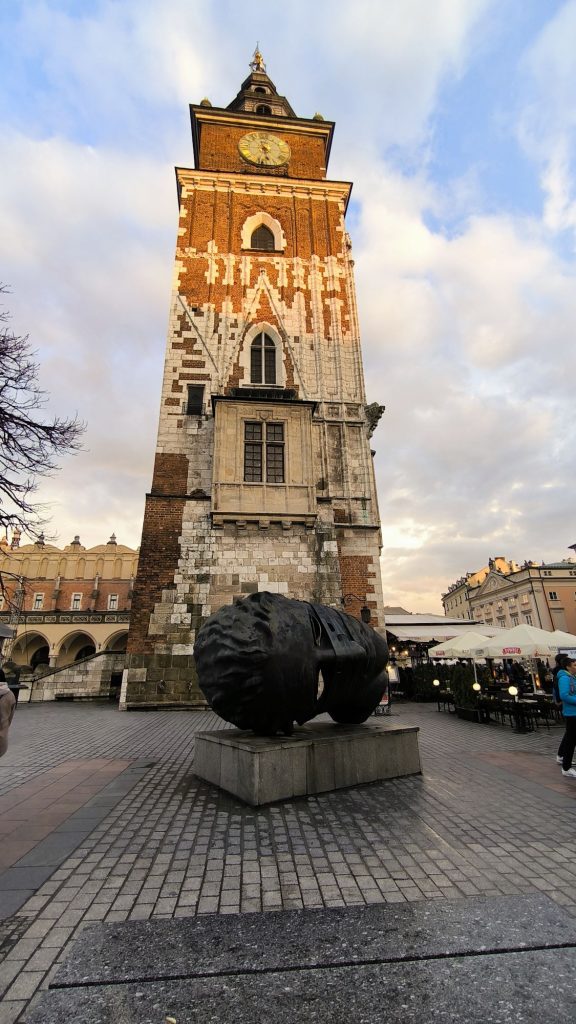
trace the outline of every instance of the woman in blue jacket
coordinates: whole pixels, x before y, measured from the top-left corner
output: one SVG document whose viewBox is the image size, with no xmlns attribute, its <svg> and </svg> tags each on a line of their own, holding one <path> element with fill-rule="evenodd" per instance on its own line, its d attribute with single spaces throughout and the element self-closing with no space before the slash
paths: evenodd
<svg viewBox="0 0 576 1024">
<path fill-rule="evenodd" d="M 576 744 L 576 660 L 564 655 L 559 661 L 559 670 L 557 676 L 557 683 L 560 698 L 562 702 L 566 731 L 562 746 L 562 775 L 576 779 L 576 768 L 572 768 L 572 760 Z"/>
</svg>

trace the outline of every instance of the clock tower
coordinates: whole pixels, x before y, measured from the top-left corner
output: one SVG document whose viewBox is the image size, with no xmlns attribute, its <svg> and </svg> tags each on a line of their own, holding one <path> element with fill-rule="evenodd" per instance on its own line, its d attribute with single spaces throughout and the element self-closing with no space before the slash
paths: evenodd
<svg viewBox="0 0 576 1024">
<path fill-rule="evenodd" d="M 196 632 L 207 617 L 223 605 L 259 590 L 341 607 L 358 616 L 369 608 L 373 627 L 384 629 L 379 556 L 381 538 L 370 437 L 383 407 L 366 405 L 350 241 L 343 221 L 352 185 L 326 177 L 334 125 L 320 116 L 301 119 L 275 87 L 257 50 L 237 97 L 225 108 L 214 108 L 207 99 L 191 108 L 195 169 L 176 168 L 180 214 L 156 456 L 151 490 L 146 499 L 140 560 L 134 592 L 121 706 L 202 706 L 192 655 Z"/>
</svg>

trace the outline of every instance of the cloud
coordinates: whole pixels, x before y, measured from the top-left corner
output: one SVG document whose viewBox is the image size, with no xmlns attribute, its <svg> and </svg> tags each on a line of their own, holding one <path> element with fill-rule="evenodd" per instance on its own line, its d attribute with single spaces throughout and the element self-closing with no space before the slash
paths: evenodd
<svg viewBox="0 0 576 1024">
<path fill-rule="evenodd" d="M 524 56 L 522 64 L 526 85 L 518 122 L 518 136 L 528 154 L 541 168 L 541 184 L 545 199 L 543 217 L 544 224 L 553 232 L 570 231 L 573 236 L 576 232 L 576 113 L 573 100 L 576 89 L 576 68 L 573 55 L 573 43 L 576 36 L 576 0 L 570 0 L 563 4 L 544 26 Z"/>
<path fill-rule="evenodd" d="M 444 574 L 445 584 L 485 563 L 490 555 L 503 554 L 521 561 L 528 557 L 561 558 L 568 543 L 566 506 L 559 483 L 571 479 L 575 435 L 572 415 L 576 319 L 573 267 L 556 254 L 544 226 L 531 218 L 475 216 L 456 238 L 435 235 L 425 224 L 425 206 L 438 200 L 431 189 L 383 171 L 379 188 L 367 172 L 355 253 L 369 399 L 381 401 L 388 407 L 374 438 L 384 542 L 383 581 L 388 602 L 422 610 L 438 610 L 438 573 Z M 427 587 L 426 580 L 436 580 L 436 598 Z M 479 552 L 476 566 L 470 553 Z"/>
</svg>

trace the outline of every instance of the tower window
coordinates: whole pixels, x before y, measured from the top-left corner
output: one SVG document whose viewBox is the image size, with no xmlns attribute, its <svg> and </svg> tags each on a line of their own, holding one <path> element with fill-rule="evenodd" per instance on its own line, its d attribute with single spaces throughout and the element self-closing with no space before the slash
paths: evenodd
<svg viewBox="0 0 576 1024">
<path fill-rule="evenodd" d="M 273 233 L 266 225 L 262 224 L 251 234 L 251 239 L 250 248 L 265 251 L 275 251 L 275 241 Z"/>
<path fill-rule="evenodd" d="M 267 92 L 266 88 L 261 86 L 255 86 L 253 91 L 256 93 L 261 94 L 266 94 Z"/>
<path fill-rule="evenodd" d="M 284 425 L 280 423 L 245 422 L 244 464 L 244 481 L 249 482 L 261 482 L 265 479 L 267 483 L 284 483 Z"/>
<path fill-rule="evenodd" d="M 272 339 L 264 333 L 260 333 L 253 341 L 251 347 L 251 366 L 250 379 L 252 384 L 259 384 L 276 385 L 276 348 Z"/>
<path fill-rule="evenodd" d="M 260 104 L 256 107 L 256 113 L 260 115 L 272 115 L 272 110 L 268 105 Z"/>
<path fill-rule="evenodd" d="M 194 385 L 188 385 L 188 395 L 186 407 L 186 415 L 194 415 L 201 416 L 203 411 L 203 402 L 204 386 Z"/>
</svg>

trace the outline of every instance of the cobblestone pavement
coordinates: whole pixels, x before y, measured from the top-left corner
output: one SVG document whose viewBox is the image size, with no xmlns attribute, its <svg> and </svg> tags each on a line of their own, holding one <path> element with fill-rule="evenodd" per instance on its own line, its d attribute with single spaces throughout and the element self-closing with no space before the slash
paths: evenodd
<svg viewBox="0 0 576 1024">
<path fill-rule="evenodd" d="M 221 724 L 213 713 L 120 713 L 113 706 L 45 704 L 19 707 L 13 723 L 10 749 L 0 763 L 0 795 L 25 816 L 28 798 L 35 813 L 59 772 L 70 779 L 70 766 L 79 763 L 78 785 L 86 786 L 88 775 L 108 769 L 113 787 L 134 772 L 110 804 L 102 803 L 98 782 L 86 788 L 85 805 L 67 789 L 71 817 L 86 814 L 77 847 L 50 865 L 34 894 L 0 926 L 0 1024 L 25 1021 L 27 1006 L 38 990 L 45 987 L 73 938 L 86 922 L 193 916 L 213 912 L 225 913 L 542 892 L 576 915 L 576 896 L 572 869 L 575 833 L 576 783 L 562 777 L 554 756 L 562 732 L 558 728 L 522 735 L 504 726 L 468 724 L 430 705 L 396 704 L 394 714 L 399 722 L 419 725 L 423 775 L 252 809 L 195 778 L 192 771 L 194 733 Z M 42 862 L 47 829 L 39 830 L 36 863 Z"/>
</svg>

